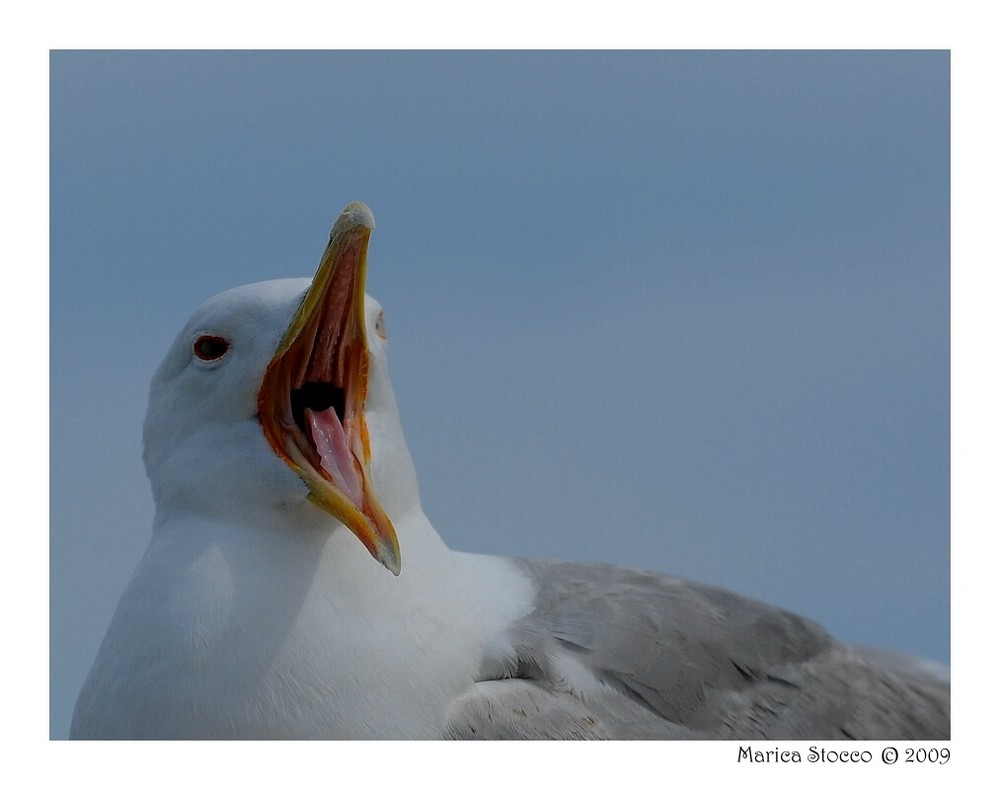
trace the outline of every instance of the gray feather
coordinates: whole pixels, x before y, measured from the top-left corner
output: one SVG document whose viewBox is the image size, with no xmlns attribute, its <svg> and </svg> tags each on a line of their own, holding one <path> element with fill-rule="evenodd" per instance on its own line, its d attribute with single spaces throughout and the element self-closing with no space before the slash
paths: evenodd
<svg viewBox="0 0 1000 790">
<path fill-rule="evenodd" d="M 533 610 L 510 627 L 511 656 L 490 665 L 472 691 L 462 696 L 448 711 L 448 733 L 459 738 L 947 739 L 950 731 L 950 692 L 947 680 L 916 662 L 837 644 L 820 626 L 800 616 L 705 585 L 613 566 L 513 560 L 537 590 Z M 577 682 L 579 671 L 594 681 L 586 688 Z"/>
</svg>

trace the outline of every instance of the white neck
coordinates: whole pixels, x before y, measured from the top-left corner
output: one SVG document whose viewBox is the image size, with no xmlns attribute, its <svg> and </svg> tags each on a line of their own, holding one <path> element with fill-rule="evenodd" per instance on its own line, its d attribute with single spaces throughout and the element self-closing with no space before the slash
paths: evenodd
<svg viewBox="0 0 1000 790">
<path fill-rule="evenodd" d="M 484 641 L 481 611 L 473 595 L 474 583 L 458 556 L 448 551 L 421 513 L 397 523 L 405 566 L 397 578 L 374 561 L 347 528 L 322 529 L 312 522 L 293 528 L 259 528 L 194 517 L 162 519 L 151 545 L 125 593 L 96 665 L 105 676 L 89 678 L 87 686 L 102 690 L 105 698 L 82 707 L 113 709 L 100 719 L 117 729 L 105 737 L 177 738 L 358 737 L 440 737 L 446 703 L 476 678 Z M 413 709 L 427 712 L 423 719 L 412 718 Z M 142 714 L 155 705 L 156 717 Z M 425 698 L 414 704 L 413 694 Z"/>
</svg>

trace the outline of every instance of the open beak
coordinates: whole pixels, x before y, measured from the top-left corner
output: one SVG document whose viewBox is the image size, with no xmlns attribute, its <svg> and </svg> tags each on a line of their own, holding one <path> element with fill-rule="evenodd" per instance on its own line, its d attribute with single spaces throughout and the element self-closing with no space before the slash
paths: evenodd
<svg viewBox="0 0 1000 790">
<path fill-rule="evenodd" d="M 375 219 L 366 205 L 356 202 L 347 206 L 336 221 L 316 275 L 264 375 L 258 398 L 258 413 L 265 437 L 278 455 L 302 478 L 309 490 L 308 499 L 347 526 L 375 558 L 396 576 L 400 571 L 400 550 L 393 526 L 375 496 L 370 479 L 370 442 L 364 414 L 369 360 L 365 326 L 365 276 L 367 247 Z"/>
</svg>

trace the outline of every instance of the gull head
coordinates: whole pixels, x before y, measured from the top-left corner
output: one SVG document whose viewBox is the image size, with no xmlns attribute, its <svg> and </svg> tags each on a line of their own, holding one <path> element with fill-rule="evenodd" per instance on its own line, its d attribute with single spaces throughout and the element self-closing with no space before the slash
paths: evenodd
<svg viewBox="0 0 1000 790">
<path fill-rule="evenodd" d="M 211 298 L 191 316 L 154 376 L 144 429 L 144 459 L 157 508 L 157 525 L 172 516 L 187 515 L 232 521 L 249 526 L 304 530 L 345 525 L 380 563 L 397 575 L 400 569 L 400 549 L 390 512 L 400 513 L 417 504 L 415 476 L 402 433 L 386 364 L 386 334 L 381 306 L 365 293 L 367 248 L 374 221 L 368 206 L 352 202 L 337 219 L 314 279 L 277 280 L 238 287 Z"/>
</svg>

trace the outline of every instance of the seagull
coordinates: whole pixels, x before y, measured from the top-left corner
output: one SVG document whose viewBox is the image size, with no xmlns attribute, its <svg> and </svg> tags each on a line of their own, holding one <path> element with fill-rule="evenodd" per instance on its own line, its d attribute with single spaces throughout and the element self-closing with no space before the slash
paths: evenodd
<svg viewBox="0 0 1000 790">
<path fill-rule="evenodd" d="M 381 306 L 365 292 L 366 254 L 375 219 L 366 205 L 352 202 L 338 217 L 314 279 L 277 280 L 230 289 L 199 307 L 179 334 L 151 381 L 142 452 L 156 506 L 151 541 L 123 594 L 75 707 L 72 739 L 940 739 L 950 738 L 950 686 L 946 669 L 916 659 L 840 644 L 807 618 L 711 586 L 616 566 L 494 557 L 457 552 L 446 546 L 422 510 L 414 465 L 407 449 L 388 372 L 385 325 Z"/>
</svg>

